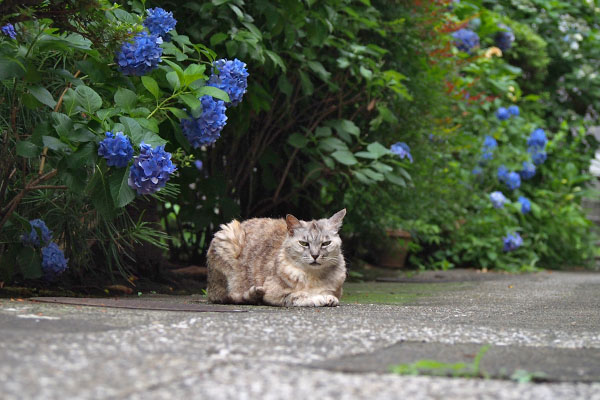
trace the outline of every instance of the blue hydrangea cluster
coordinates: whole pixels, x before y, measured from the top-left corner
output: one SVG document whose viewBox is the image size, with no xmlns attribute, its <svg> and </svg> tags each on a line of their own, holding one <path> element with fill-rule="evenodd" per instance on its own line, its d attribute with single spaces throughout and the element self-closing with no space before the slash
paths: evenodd
<svg viewBox="0 0 600 400">
<path fill-rule="evenodd" d="M 518 201 L 521 205 L 521 212 L 524 214 L 526 214 L 530 212 L 531 210 L 531 204 L 530 200 L 523 196 L 518 197 Z"/>
<path fill-rule="evenodd" d="M 519 248 L 523 243 L 523 241 L 521 237 L 518 232 L 513 233 L 515 234 L 508 234 L 504 239 L 503 237 L 504 247 L 504 251 L 507 252 L 513 251 Z"/>
<path fill-rule="evenodd" d="M 13 24 L 9 23 L 0 28 L 0 31 L 6 36 L 7 36 L 12 39 L 16 39 L 16 32 L 14 28 Z"/>
<path fill-rule="evenodd" d="M 231 102 L 226 105 L 228 106 L 232 105 L 235 106 L 239 104 L 247 90 L 247 79 L 249 74 L 246 68 L 246 64 L 236 58 L 233 60 L 221 59 L 217 60 L 213 63 L 214 67 L 218 70 L 218 74 L 212 74 L 209 80 L 208 84 L 223 90 L 229 95 Z"/>
<path fill-rule="evenodd" d="M 524 161 L 522 165 L 523 167 L 521 171 L 519 171 L 519 173 L 521 177 L 521 179 L 526 180 L 530 179 L 534 177 L 536 173 L 536 168 L 534 164 L 530 162 L 526 161 Z"/>
<path fill-rule="evenodd" d="M 500 24 L 499 27 L 503 31 L 500 31 L 495 35 L 494 40 L 497 47 L 504 51 L 505 51 L 511 48 L 513 43 L 515 40 L 515 36 L 511 28 L 503 24 Z"/>
<path fill-rule="evenodd" d="M 535 165 L 540 165 L 544 163 L 547 158 L 547 154 L 544 149 L 547 143 L 547 139 L 544 130 L 540 128 L 536 128 L 531 134 L 527 142 L 529 152 Z"/>
<path fill-rule="evenodd" d="M 507 178 L 509 171 L 505 165 L 500 165 L 502 166 L 498 167 L 497 173 L 497 177 L 500 182 L 505 182 Z"/>
<path fill-rule="evenodd" d="M 21 242 L 25 245 L 32 246 L 38 248 L 47 244 L 52 240 L 52 231 L 50 231 L 43 220 L 39 219 L 35 219 L 29 221 L 31 227 L 31 231 L 29 233 L 21 235 Z M 38 229 L 41 235 L 41 239 L 38 233 Z"/>
<path fill-rule="evenodd" d="M 521 184 L 521 180 L 520 175 L 516 172 L 509 172 L 506 176 L 505 181 L 504 181 L 507 186 L 510 190 L 515 190 L 519 188 Z"/>
<path fill-rule="evenodd" d="M 168 12 L 159 7 L 155 8 L 151 8 L 146 11 L 148 15 L 143 24 L 149 31 L 151 35 L 158 36 L 162 38 L 166 41 L 170 40 L 168 32 L 174 29 L 177 22 L 174 18 L 172 12 Z"/>
<path fill-rule="evenodd" d="M 226 124 L 227 116 L 225 115 L 226 107 L 224 102 L 220 100 L 216 100 L 212 97 L 207 95 L 201 98 L 202 110 L 202 114 L 197 118 L 181 119 L 181 126 L 183 133 L 194 148 L 198 148 L 202 146 L 206 146 L 214 143 L 220 136 L 220 132 Z"/>
<path fill-rule="evenodd" d="M 194 164 L 197 170 L 202 170 L 203 166 L 203 162 L 200 160 L 196 160 L 195 159 Z"/>
<path fill-rule="evenodd" d="M 508 110 L 508 109 L 504 107 L 500 107 L 496 112 L 496 118 L 497 116 L 498 120 L 503 121 L 509 119 L 511 115 Z"/>
<path fill-rule="evenodd" d="M 490 199 L 494 208 L 502 208 L 507 201 L 506 197 L 504 196 L 502 192 L 498 191 L 493 191 L 489 196 Z"/>
<path fill-rule="evenodd" d="M 115 60 L 120 71 L 125 75 L 142 76 L 155 69 L 161 61 L 162 51 L 160 45 L 164 41 L 159 36 L 151 35 L 144 31 L 136 35 L 132 41 L 123 43 L 120 50 L 116 55 Z"/>
<path fill-rule="evenodd" d="M 455 46 L 460 50 L 471 54 L 471 50 L 475 47 L 479 45 L 479 36 L 474 31 L 464 28 L 452 33 L 452 36 L 455 40 Z"/>
<path fill-rule="evenodd" d="M 480 162 L 480 164 L 485 164 L 486 161 L 493 159 L 493 153 L 495 149 L 498 145 L 496 140 L 492 136 L 486 135 L 484 139 L 484 140 L 482 148 L 482 156 Z"/>
<path fill-rule="evenodd" d="M 520 112 L 519 107 L 515 105 L 512 105 L 507 108 L 505 107 L 499 107 L 496 112 L 495 114 L 498 119 L 498 120 L 503 121 L 510 119 L 508 118 L 519 116 Z"/>
<path fill-rule="evenodd" d="M 394 154 L 398 156 L 402 159 L 407 158 L 409 159 L 411 163 L 413 162 L 413 158 L 410 152 L 410 147 L 404 142 L 398 142 L 390 146 L 390 151 Z"/>
<path fill-rule="evenodd" d="M 42 248 L 42 270 L 46 279 L 50 280 L 54 280 L 59 275 L 63 273 L 68 267 L 68 259 L 66 259 L 62 251 L 56 243 L 49 243 L 46 247 Z"/>
<path fill-rule="evenodd" d="M 116 135 L 111 132 L 106 132 L 105 134 L 106 138 L 99 143 L 98 155 L 105 158 L 108 166 L 112 166 L 120 168 L 126 167 L 130 160 L 132 159 L 134 151 L 129 138 L 121 132 L 117 132 Z"/>
<path fill-rule="evenodd" d="M 164 151 L 164 146 L 158 146 L 154 149 L 149 145 L 142 143 L 140 147 L 140 155 L 134 158 L 133 166 L 131 166 L 128 181 L 128 185 L 142 195 L 152 194 L 163 188 L 173 172 L 176 171 L 176 167 L 171 160 L 171 154 Z"/>
</svg>

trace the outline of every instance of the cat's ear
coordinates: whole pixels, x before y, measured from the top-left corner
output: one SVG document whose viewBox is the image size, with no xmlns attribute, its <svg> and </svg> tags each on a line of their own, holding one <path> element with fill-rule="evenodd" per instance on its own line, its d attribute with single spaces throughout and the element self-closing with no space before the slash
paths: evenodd
<svg viewBox="0 0 600 400">
<path fill-rule="evenodd" d="M 330 218 L 328 220 L 329 224 L 333 230 L 334 229 L 336 232 L 341 228 L 343 219 L 346 214 L 346 209 L 342 209 L 336 213 Z"/>
<path fill-rule="evenodd" d="M 294 230 L 295 229 L 302 227 L 300 222 L 297 218 L 290 214 L 286 215 L 286 221 L 288 233 L 293 236 Z"/>
</svg>

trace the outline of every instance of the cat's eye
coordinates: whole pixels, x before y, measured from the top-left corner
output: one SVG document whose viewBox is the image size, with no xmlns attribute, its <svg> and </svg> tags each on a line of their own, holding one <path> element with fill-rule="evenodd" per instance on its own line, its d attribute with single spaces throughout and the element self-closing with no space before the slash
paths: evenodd
<svg viewBox="0 0 600 400">
<path fill-rule="evenodd" d="M 308 247 L 309 243 L 308 245 L 308 242 L 304 241 L 299 241 L 299 244 L 304 247 Z"/>
<path fill-rule="evenodd" d="M 331 243 L 331 241 L 326 241 L 322 243 L 322 246 L 325 247 L 330 245 Z"/>
</svg>

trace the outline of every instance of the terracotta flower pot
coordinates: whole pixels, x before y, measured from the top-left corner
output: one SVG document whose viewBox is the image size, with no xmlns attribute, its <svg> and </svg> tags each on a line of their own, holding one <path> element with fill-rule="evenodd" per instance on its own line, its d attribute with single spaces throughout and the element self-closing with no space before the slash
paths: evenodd
<svg viewBox="0 0 600 400">
<path fill-rule="evenodd" d="M 411 240 L 411 236 L 409 232 L 399 229 L 387 229 L 386 233 L 389 239 L 384 250 L 380 256 L 379 265 L 388 268 L 404 268 L 405 263 L 408 252 L 408 246 Z"/>
</svg>

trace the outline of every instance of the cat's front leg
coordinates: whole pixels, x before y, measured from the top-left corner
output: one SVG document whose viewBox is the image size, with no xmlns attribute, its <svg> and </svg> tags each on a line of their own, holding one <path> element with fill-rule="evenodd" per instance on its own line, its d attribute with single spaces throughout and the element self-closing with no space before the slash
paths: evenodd
<svg viewBox="0 0 600 400">
<path fill-rule="evenodd" d="M 301 292 L 291 293 L 286 302 L 285 306 L 304 307 L 335 307 L 339 305 L 339 300 L 335 296 L 331 295 L 317 295 Z"/>
<path fill-rule="evenodd" d="M 295 268 L 287 268 L 281 276 L 287 285 L 291 287 L 291 288 L 295 288 L 299 286 L 303 287 L 307 285 L 308 279 L 306 273 L 299 269 Z"/>
</svg>

